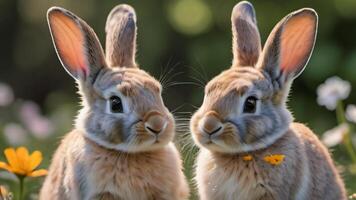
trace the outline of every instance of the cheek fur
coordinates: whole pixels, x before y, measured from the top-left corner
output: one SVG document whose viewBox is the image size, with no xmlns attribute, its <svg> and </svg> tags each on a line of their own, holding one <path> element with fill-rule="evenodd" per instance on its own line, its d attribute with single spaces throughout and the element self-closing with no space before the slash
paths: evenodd
<svg viewBox="0 0 356 200">
<path fill-rule="evenodd" d="M 244 142 L 248 144 L 250 144 L 259 141 L 261 138 L 268 137 L 269 133 L 269 132 L 273 131 L 273 128 L 272 121 L 270 118 L 263 116 L 252 116 L 245 119 L 244 118 L 245 129 Z"/>
<path fill-rule="evenodd" d="M 220 140 L 224 141 L 225 145 L 232 146 L 236 146 L 241 144 L 241 133 L 238 128 L 234 125 L 230 123 L 227 123 L 224 128 L 224 131 L 219 137 Z"/>
<path fill-rule="evenodd" d="M 107 115 L 107 114 L 96 113 L 91 115 L 87 118 L 86 123 L 87 131 L 94 136 L 99 139 L 112 144 L 119 144 L 123 142 L 124 142 L 127 137 L 128 133 L 125 132 L 124 124 L 124 120 L 122 119 L 113 118 L 113 117 Z"/>
<path fill-rule="evenodd" d="M 103 127 L 106 127 L 106 134 L 109 142 L 116 144 L 119 144 L 125 141 L 126 138 L 129 133 L 125 133 L 125 129 L 123 125 L 123 120 L 121 119 L 116 119 L 111 122 L 107 122 L 109 123 L 113 123 Z M 108 123 L 106 122 L 101 122 L 104 123 Z"/>
</svg>

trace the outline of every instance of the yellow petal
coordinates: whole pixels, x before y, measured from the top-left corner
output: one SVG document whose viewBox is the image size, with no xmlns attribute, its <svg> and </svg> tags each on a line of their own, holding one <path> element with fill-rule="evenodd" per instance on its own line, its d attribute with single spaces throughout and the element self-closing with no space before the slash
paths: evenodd
<svg viewBox="0 0 356 200">
<path fill-rule="evenodd" d="M 32 153 L 30 157 L 30 171 L 34 170 L 41 162 L 42 160 L 42 156 L 41 152 L 37 151 L 36 151 Z"/>
<path fill-rule="evenodd" d="M 269 163 L 273 165 L 278 165 L 282 163 L 284 161 L 285 155 L 280 154 L 277 154 L 273 155 L 265 156 L 264 159 L 267 163 Z"/>
<path fill-rule="evenodd" d="M 18 159 L 16 154 L 15 149 L 11 148 L 6 148 L 8 149 L 5 149 L 4 153 L 9 164 L 12 170 L 22 171 L 20 167 Z"/>
<path fill-rule="evenodd" d="M 20 147 L 18 148 L 17 148 L 16 152 L 19 163 L 20 168 L 27 173 L 31 171 L 30 168 L 30 158 L 28 150 L 24 147 Z"/>
<path fill-rule="evenodd" d="M 35 177 L 43 176 L 47 175 L 48 171 L 44 169 L 39 169 L 41 170 L 36 170 L 32 172 L 29 174 L 28 175 L 28 176 Z"/>
<path fill-rule="evenodd" d="M 254 158 L 250 155 L 245 155 L 247 156 L 243 156 L 242 159 L 245 161 L 250 161 Z"/>
<path fill-rule="evenodd" d="M 3 162 L 0 162 L 0 169 L 4 169 L 10 172 L 12 172 L 12 170 L 10 166 Z"/>
<path fill-rule="evenodd" d="M 8 192 L 6 188 L 4 186 L 0 185 L 0 199 L 4 199 L 8 197 Z"/>
</svg>

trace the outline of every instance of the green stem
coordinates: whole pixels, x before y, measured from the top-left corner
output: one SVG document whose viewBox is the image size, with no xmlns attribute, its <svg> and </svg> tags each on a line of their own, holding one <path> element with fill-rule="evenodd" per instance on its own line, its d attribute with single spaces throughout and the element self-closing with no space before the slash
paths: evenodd
<svg viewBox="0 0 356 200">
<path fill-rule="evenodd" d="M 352 144 L 350 132 L 350 127 L 346 120 L 345 116 L 344 107 L 342 101 L 338 101 L 336 111 L 337 119 L 339 124 L 347 124 L 348 128 L 348 129 L 344 136 L 343 141 L 347 151 L 353 162 L 354 163 L 356 164 L 356 154 Z"/>
<path fill-rule="evenodd" d="M 19 200 L 23 200 L 24 196 L 24 180 L 25 176 L 18 176 L 19 180 L 19 197 L 18 195 L 19 199 L 18 197 Z"/>
</svg>

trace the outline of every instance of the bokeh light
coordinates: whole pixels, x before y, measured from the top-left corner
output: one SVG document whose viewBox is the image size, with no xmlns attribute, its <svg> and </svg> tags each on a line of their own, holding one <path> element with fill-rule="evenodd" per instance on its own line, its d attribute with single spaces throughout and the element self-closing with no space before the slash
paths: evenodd
<svg viewBox="0 0 356 200">
<path fill-rule="evenodd" d="M 185 34 L 190 34 L 194 35 L 202 33 L 206 31 L 211 27 L 212 23 L 212 14 L 210 9 L 206 2 L 202 0 L 180 0 L 178 1 L 174 1 L 170 6 L 169 4 L 168 15 L 171 23 L 174 28 L 178 31 Z"/>
</svg>

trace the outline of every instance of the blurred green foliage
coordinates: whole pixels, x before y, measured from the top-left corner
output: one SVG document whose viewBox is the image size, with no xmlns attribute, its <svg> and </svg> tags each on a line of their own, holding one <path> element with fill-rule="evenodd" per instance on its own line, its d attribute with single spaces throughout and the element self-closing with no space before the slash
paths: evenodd
<svg viewBox="0 0 356 200">
<path fill-rule="evenodd" d="M 102 1 L 96 0 L 0 0 L 0 81 L 9 85 L 13 88 L 16 100 L 10 108 L 0 107 L 0 151 L 8 146 L 2 131 L 6 123 L 19 122 L 18 109 L 23 101 L 30 100 L 39 104 L 43 115 L 48 116 L 55 126 L 55 134 L 46 139 L 37 139 L 31 136 L 25 145 L 32 151 L 37 149 L 42 151 L 45 157 L 43 167 L 48 166 L 51 156 L 62 136 L 71 129 L 75 114 L 79 108 L 79 100 L 73 79 L 63 70 L 55 53 L 47 26 L 46 11 L 51 6 L 61 6 L 74 12 L 92 26 L 103 45 L 105 38 L 104 26 L 108 12 L 117 4 L 128 3 L 136 9 L 138 20 L 138 44 L 137 59 L 142 68 L 158 78 L 163 72 L 172 69 L 171 77 L 178 72 L 185 72 L 172 78 L 171 82 L 182 82 L 186 84 L 176 84 L 166 89 L 163 94 L 166 105 L 171 110 L 177 110 L 176 115 L 187 112 L 191 113 L 202 103 L 203 91 L 200 85 L 230 66 L 232 58 L 231 49 L 231 31 L 230 16 L 232 8 L 239 1 L 186 0 L 115 1 L 111 0 Z M 283 0 L 263 1 L 253 0 L 257 14 L 258 24 L 263 42 L 277 22 L 289 12 L 304 7 L 313 7 L 318 13 L 320 18 L 318 37 L 313 55 L 305 71 L 294 83 L 290 98 L 289 105 L 297 121 L 308 124 L 316 133 L 320 134 L 336 125 L 335 114 L 316 104 L 316 87 L 330 76 L 336 75 L 348 81 L 356 88 L 356 41 L 354 37 L 356 33 L 356 0 L 333 0 L 317 1 L 299 0 L 287 1 Z M 343 172 L 349 193 L 356 192 L 356 176 L 349 173 L 347 167 L 350 162 L 343 148 L 337 147 L 332 150 L 335 159 Z M 190 152 L 185 157 L 186 172 L 191 178 L 194 155 Z M 42 182 L 29 180 L 28 192 L 36 193 Z M 355 103 L 356 93 L 351 93 L 351 96 L 346 103 Z M 0 184 L 4 183 L 14 186 L 10 180 L 0 178 Z M 1 151 L 0 160 L 4 159 Z M 179 128 L 186 129 L 186 125 Z"/>
</svg>

